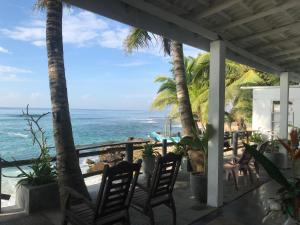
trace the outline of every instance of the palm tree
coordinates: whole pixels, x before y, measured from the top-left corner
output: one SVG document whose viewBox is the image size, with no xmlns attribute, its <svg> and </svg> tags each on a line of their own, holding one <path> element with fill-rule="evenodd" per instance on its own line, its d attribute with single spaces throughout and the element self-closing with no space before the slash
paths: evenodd
<svg viewBox="0 0 300 225">
<path fill-rule="evenodd" d="M 225 83 L 226 87 L 225 91 L 226 107 L 225 119 L 229 125 L 234 121 L 243 118 L 248 122 L 251 122 L 252 112 L 252 94 L 251 90 L 241 90 L 241 86 L 260 85 L 275 85 L 279 80 L 274 76 L 256 71 L 250 67 L 239 64 L 229 60 L 226 60 L 226 72 Z M 193 113 L 196 114 L 203 123 L 207 123 L 208 111 L 208 101 L 209 79 L 209 54 L 202 54 L 195 58 L 189 57 L 185 59 L 185 72 Z M 172 106 L 172 112 L 176 111 L 178 106 L 178 102 L 174 100 L 175 92 L 175 84 L 174 75 L 172 78 L 160 76 L 155 81 L 161 83 L 158 93 L 152 104 L 153 107 L 161 109 L 169 105 Z"/>
<path fill-rule="evenodd" d="M 61 200 L 62 204 L 65 200 L 66 194 L 64 190 L 64 186 L 68 186 L 88 196 L 87 189 L 84 182 L 75 148 L 72 131 L 67 91 L 67 87 L 65 73 L 64 64 L 62 32 L 62 25 L 63 5 L 61 0 L 38 0 L 36 4 L 40 8 L 45 8 L 47 12 L 46 31 L 46 39 L 48 58 L 48 65 L 49 81 L 51 97 L 52 111 L 53 131 L 55 143 L 57 163 L 58 179 L 60 190 Z"/>
<path fill-rule="evenodd" d="M 183 136 L 192 136 L 196 128 L 193 116 L 188 90 L 186 80 L 184 63 L 183 48 L 182 44 L 176 41 L 172 41 L 165 38 L 161 36 L 157 36 L 153 34 L 138 28 L 132 28 L 130 33 L 126 39 L 124 43 L 126 51 L 130 53 L 134 49 L 149 47 L 153 40 L 162 43 L 165 54 L 172 54 L 173 70 L 175 84 L 176 96 L 176 100 L 183 130 Z"/>
</svg>

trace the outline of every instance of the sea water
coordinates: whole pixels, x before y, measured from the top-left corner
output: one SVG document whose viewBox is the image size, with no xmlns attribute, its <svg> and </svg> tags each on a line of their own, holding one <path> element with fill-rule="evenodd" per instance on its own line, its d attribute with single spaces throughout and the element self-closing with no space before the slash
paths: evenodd
<svg viewBox="0 0 300 225">
<path fill-rule="evenodd" d="M 71 117 L 73 133 L 75 145 L 82 145 L 112 141 L 125 141 L 130 137 L 136 137 L 147 138 L 150 132 L 155 131 L 163 131 L 167 116 L 167 111 L 162 112 L 141 110 L 102 110 L 80 109 L 71 109 Z M 22 108 L 0 108 L 0 156 L 4 159 L 10 161 L 14 159 L 28 159 L 36 157 L 39 153 L 38 149 L 32 145 L 32 138 L 29 131 L 27 131 L 28 127 L 25 118 L 22 114 Z M 54 146 L 52 131 L 52 118 L 50 113 L 40 120 L 41 127 L 45 130 L 48 140 L 48 146 Z M 17 179 L 2 177 L 2 193 L 14 195 Z M 15 176 L 20 172 L 15 168 L 3 169 L 3 175 Z M 35 116 L 37 116 L 50 111 L 50 109 L 29 109 L 29 112 Z M 174 133 L 180 131 L 180 126 L 175 124 L 172 130 Z M 80 162 L 84 171 L 87 167 L 83 158 Z M 4 205 L 13 204 L 14 198 L 10 202 L 2 201 Z M 51 149 L 51 154 L 55 154 L 54 149 Z"/>
</svg>

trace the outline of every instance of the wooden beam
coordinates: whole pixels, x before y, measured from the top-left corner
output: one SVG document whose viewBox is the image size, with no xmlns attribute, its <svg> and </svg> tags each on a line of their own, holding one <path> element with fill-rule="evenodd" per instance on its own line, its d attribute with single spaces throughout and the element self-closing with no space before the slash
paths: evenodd
<svg viewBox="0 0 300 225">
<path fill-rule="evenodd" d="M 300 29 L 300 23 L 299 21 L 289 24 L 285 25 L 260 32 L 252 34 L 253 35 L 247 35 L 243 37 L 233 39 L 230 41 L 237 42 L 244 42 L 251 41 L 251 40 L 260 38 L 284 32 L 288 30 L 295 29 L 297 28 Z"/>
<path fill-rule="evenodd" d="M 268 44 L 267 44 L 252 46 L 246 49 L 247 50 L 251 52 L 255 52 L 256 54 L 264 51 L 265 49 L 275 47 L 280 47 L 280 45 L 290 42 L 295 42 L 300 41 L 300 36 L 296 36 L 296 37 L 284 39 L 284 40 L 272 42 Z"/>
<path fill-rule="evenodd" d="M 288 57 L 286 57 L 279 59 L 274 59 L 274 61 L 277 61 L 279 63 L 292 60 L 297 59 L 299 59 L 300 58 L 300 54 L 296 54 Z"/>
<path fill-rule="evenodd" d="M 278 63 L 284 68 L 289 68 L 298 67 L 300 64 L 300 60 L 298 59 L 296 59 L 291 62 L 286 62 Z"/>
<path fill-rule="evenodd" d="M 276 53 L 270 54 L 268 56 L 269 58 L 282 57 L 282 56 L 298 52 L 300 52 L 300 47 L 296 47 L 296 48 L 289 49 L 281 51 L 277 51 Z"/>
<path fill-rule="evenodd" d="M 216 28 L 215 30 L 220 32 L 224 32 L 226 30 L 240 25 L 254 21 L 258 19 L 278 13 L 283 11 L 297 6 L 300 5 L 300 1 L 298 0 L 290 0 L 280 5 L 275 7 L 268 10 L 263 11 L 252 15 L 248 17 L 245 17 L 241 19 L 236 20 L 228 24 L 225 24 Z"/>
<path fill-rule="evenodd" d="M 210 40 L 216 40 L 219 38 L 217 34 L 197 24 L 183 18 L 161 9 L 147 2 L 139 0 L 120 0 L 123 2 L 133 7 L 147 12 L 148 13 L 161 19 L 168 22 L 173 23 L 181 27 L 200 35 Z"/>
<path fill-rule="evenodd" d="M 226 41 L 226 47 L 232 51 L 247 58 L 251 61 L 255 62 L 259 62 L 264 65 L 270 67 L 268 68 L 272 68 L 275 71 L 280 71 L 283 69 L 279 67 L 279 66 L 268 61 L 249 52 L 236 46 L 230 42 L 228 41 Z"/>
<path fill-rule="evenodd" d="M 190 16 L 189 17 L 189 18 L 196 19 L 201 19 L 218 13 L 240 2 L 242 0 L 224 0 L 220 3 L 216 3 L 211 6 L 207 9 L 199 13 L 198 12 Z"/>
<path fill-rule="evenodd" d="M 124 2 L 147 12 L 147 13 L 154 14 L 162 19 L 166 18 L 170 21 L 169 13 L 165 12 L 162 10 L 148 3 L 138 0 L 121 0 Z M 233 45 L 232 43 L 226 42 L 226 46 L 231 50 L 236 53 L 247 58 L 250 57 L 251 61 L 258 62 L 269 67 L 273 70 L 276 70 L 281 71 L 281 68 L 274 64 L 256 56 L 238 47 Z M 173 22 L 179 22 L 175 24 L 180 26 L 184 28 L 184 27 L 190 31 L 195 31 L 193 32 L 198 33 L 199 31 L 193 29 L 197 28 L 199 29 L 198 25 L 185 19 L 178 17 L 179 18 L 174 18 L 174 16 L 171 17 L 174 19 Z M 213 35 L 208 35 L 211 36 Z"/>
</svg>

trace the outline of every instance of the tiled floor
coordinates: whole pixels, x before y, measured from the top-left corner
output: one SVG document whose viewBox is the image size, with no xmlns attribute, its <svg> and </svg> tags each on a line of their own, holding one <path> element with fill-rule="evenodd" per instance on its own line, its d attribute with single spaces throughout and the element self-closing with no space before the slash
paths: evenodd
<svg viewBox="0 0 300 225">
<path fill-rule="evenodd" d="M 208 216 L 200 222 L 194 223 L 200 218 L 216 210 L 215 208 L 211 208 L 200 204 L 194 199 L 190 191 L 189 182 L 189 174 L 179 174 L 174 191 L 174 195 L 177 212 L 177 225 L 187 225 L 191 224 L 196 225 L 213 224 L 224 225 L 226 224 L 235 225 L 234 221 L 240 221 L 231 214 L 244 215 L 244 213 L 248 213 L 248 215 L 243 216 L 245 218 L 262 214 L 260 211 L 256 212 L 257 205 L 253 202 L 253 198 L 249 197 L 244 200 L 244 197 L 236 201 L 233 200 L 256 188 L 262 184 L 262 179 L 260 182 L 256 181 L 255 184 L 251 185 L 245 181 L 244 177 L 240 177 L 240 187 L 238 192 L 234 190 L 233 181 L 224 181 L 224 201 L 228 205 L 215 213 Z M 25 216 L 24 214 L 18 215 L 13 218 L 2 216 L 0 216 L 0 224 L 7 225 L 59 225 L 61 221 L 61 215 L 59 210 L 53 210 L 51 211 L 45 211 L 29 216 Z M 154 209 L 155 221 L 155 225 L 167 225 L 172 224 L 171 210 L 164 206 L 160 206 Z M 148 225 L 149 221 L 147 217 L 132 209 L 130 211 L 132 225 Z M 95 196 L 98 191 L 99 185 L 94 185 L 89 187 L 91 196 Z M 233 220 L 229 223 L 224 223 L 224 216 L 228 217 L 225 221 Z M 257 191 L 247 194 L 254 197 Z M 252 214 L 249 213 L 250 208 L 252 208 Z M 256 223 L 249 223 L 252 225 L 256 225 Z M 248 223 L 242 225 L 248 225 Z M 261 190 L 262 188 L 257 189 Z"/>
<path fill-rule="evenodd" d="M 272 181 L 271 181 L 264 184 L 257 189 L 250 192 L 238 199 L 234 201 L 229 204 L 226 204 L 212 213 L 207 215 L 203 217 L 198 221 L 190 225 L 282 225 L 286 217 L 279 213 L 273 214 L 272 220 L 270 220 L 271 214 L 267 217 L 265 217 L 267 213 L 269 205 L 270 198 L 272 198 L 278 189 L 278 185 Z"/>
</svg>

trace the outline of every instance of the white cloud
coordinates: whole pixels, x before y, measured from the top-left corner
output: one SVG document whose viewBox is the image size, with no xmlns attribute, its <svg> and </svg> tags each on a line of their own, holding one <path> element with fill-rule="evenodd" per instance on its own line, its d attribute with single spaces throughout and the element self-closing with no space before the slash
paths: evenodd
<svg viewBox="0 0 300 225">
<path fill-rule="evenodd" d="M 101 33 L 99 41 L 100 46 L 110 48 L 122 48 L 123 46 L 123 42 L 128 34 L 129 33 L 129 29 L 125 28 L 117 28 L 115 29 L 107 30 Z"/>
<path fill-rule="evenodd" d="M 142 61 L 131 61 L 133 62 L 128 62 L 115 64 L 113 65 L 120 67 L 136 67 L 145 65 L 149 64 L 149 63 Z"/>
<path fill-rule="evenodd" d="M 10 53 L 7 49 L 1 46 L 0 47 L 0 53 Z"/>
<path fill-rule="evenodd" d="M 1 29 L 1 32 L 5 35 L 11 38 L 16 40 L 27 41 L 31 42 L 34 44 L 35 41 L 38 41 L 44 39 L 44 34 L 45 32 L 43 27 L 34 26 L 36 21 L 34 22 L 32 27 L 22 27 L 18 26 L 11 30 L 7 29 Z"/>
<path fill-rule="evenodd" d="M 67 43 L 76 44 L 80 46 L 86 45 L 87 44 L 91 41 L 93 42 L 98 39 L 102 32 L 108 29 L 109 29 L 108 23 L 104 20 L 100 19 L 94 14 L 84 11 L 82 11 L 78 13 L 77 14 L 73 13 L 68 14 L 64 16 L 63 23 L 63 34 L 64 42 Z"/>
<path fill-rule="evenodd" d="M 63 21 L 63 39 L 65 44 L 73 44 L 79 47 L 89 45 L 93 45 L 97 44 L 103 47 L 112 48 L 122 48 L 123 41 L 128 33 L 129 29 L 109 22 L 92 13 L 84 11 L 80 11 L 76 13 L 72 10 L 64 14 Z M 29 42 L 37 46 L 45 46 L 45 21 L 36 19 L 24 26 L 18 26 L 12 29 L 0 29 L 0 33 L 4 34 L 10 38 L 17 40 Z"/>
<path fill-rule="evenodd" d="M 19 74 L 30 73 L 32 72 L 30 70 L 14 67 L 2 65 L 0 65 L 0 81 L 9 81 L 16 82 L 25 80 L 21 78 L 17 75 Z"/>
</svg>

